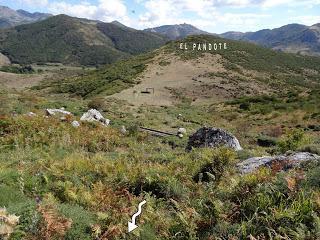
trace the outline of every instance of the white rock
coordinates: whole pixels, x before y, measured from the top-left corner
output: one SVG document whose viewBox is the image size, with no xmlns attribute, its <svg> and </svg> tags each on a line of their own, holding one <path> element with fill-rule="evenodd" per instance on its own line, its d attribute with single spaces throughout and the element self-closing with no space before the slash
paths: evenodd
<svg viewBox="0 0 320 240">
<path fill-rule="evenodd" d="M 37 116 L 35 113 L 31 112 L 30 112 L 26 114 L 28 115 L 26 116 L 33 117 Z"/>
<path fill-rule="evenodd" d="M 74 128 L 76 128 L 80 127 L 80 123 L 78 121 L 74 121 L 71 123 Z"/>
<path fill-rule="evenodd" d="M 179 128 L 178 130 L 178 134 L 183 134 L 183 135 L 187 133 L 187 130 L 184 128 Z"/>
<path fill-rule="evenodd" d="M 185 136 L 181 133 L 179 133 L 178 136 L 179 138 L 183 138 Z"/>
<path fill-rule="evenodd" d="M 122 126 L 120 130 L 120 131 L 122 134 L 126 134 L 127 132 L 126 128 L 124 127 L 126 126 Z"/>
<path fill-rule="evenodd" d="M 46 109 L 46 112 L 48 116 L 53 116 L 57 114 L 68 115 L 73 115 L 69 112 L 61 109 Z"/>
<path fill-rule="evenodd" d="M 88 112 L 84 113 L 80 120 L 80 121 L 95 122 L 99 122 L 104 125 L 107 126 L 110 124 L 110 120 L 109 119 L 105 119 L 99 111 L 95 109 L 90 109 Z"/>
</svg>

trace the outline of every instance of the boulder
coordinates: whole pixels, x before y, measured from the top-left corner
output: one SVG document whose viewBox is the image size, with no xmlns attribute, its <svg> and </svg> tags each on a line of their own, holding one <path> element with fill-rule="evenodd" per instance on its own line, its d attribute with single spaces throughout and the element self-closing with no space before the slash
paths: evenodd
<svg viewBox="0 0 320 240">
<path fill-rule="evenodd" d="M 239 151 L 243 149 L 242 148 L 237 138 L 223 129 L 203 127 L 203 128 L 199 129 L 196 133 L 189 137 L 189 141 L 186 149 L 188 150 L 192 150 L 192 148 L 201 148 L 205 147 L 214 148 L 223 146 L 231 148 L 235 150 L 235 151 Z"/>
<path fill-rule="evenodd" d="M 237 163 L 237 168 L 240 173 L 242 174 L 246 174 L 251 173 L 257 170 L 258 168 L 263 167 L 271 167 L 275 163 L 282 163 L 283 168 L 285 169 L 289 169 L 295 167 L 299 165 L 303 162 L 309 161 L 320 160 L 320 156 L 318 155 L 306 152 L 288 152 L 285 154 L 276 156 L 272 156 L 256 157 L 250 158 L 238 164 Z"/>
<path fill-rule="evenodd" d="M 94 109 L 90 109 L 88 112 L 84 113 L 80 120 L 80 121 L 95 122 L 100 122 L 102 125 L 107 126 L 110 124 L 110 120 L 103 117 L 101 113 L 98 110 Z"/>
<path fill-rule="evenodd" d="M 73 115 L 69 112 L 64 110 L 64 108 L 60 108 L 62 109 L 46 109 L 47 116 L 64 115 L 62 116 L 69 115 Z"/>
</svg>

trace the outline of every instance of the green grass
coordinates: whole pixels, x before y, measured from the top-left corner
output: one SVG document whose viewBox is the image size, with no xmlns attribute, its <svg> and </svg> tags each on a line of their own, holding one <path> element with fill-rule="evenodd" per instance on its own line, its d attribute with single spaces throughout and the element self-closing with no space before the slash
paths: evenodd
<svg viewBox="0 0 320 240">
<path fill-rule="evenodd" d="M 44 84 L 39 86 L 33 89 L 39 89 L 49 87 L 53 93 L 67 93 L 72 95 L 79 96 L 86 98 L 98 95 L 98 94 L 111 95 L 121 91 L 132 86 L 137 83 L 136 78 L 146 69 L 146 64 L 152 61 L 154 54 L 150 53 L 148 54 L 142 55 L 131 58 L 127 60 L 120 61 L 114 64 L 103 67 L 95 71 L 87 73 L 82 76 L 71 78 L 66 79 L 62 81 L 50 82 L 49 85 Z"/>
<path fill-rule="evenodd" d="M 251 236 L 257 239 L 308 239 L 315 240 L 320 237 L 320 214 L 319 163 L 304 163 L 300 168 L 282 172 L 266 169 L 260 169 L 254 173 L 243 176 L 237 173 L 236 164 L 250 157 L 269 155 L 290 150 L 300 150 L 319 153 L 319 90 L 315 87 L 306 88 L 302 86 L 303 91 L 289 90 L 283 93 L 238 98 L 225 102 L 195 106 L 178 91 L 172 91 L 179 100 L 178 104 L 168 107 L 141 106 L 133 108 L 129 103 L 111 98 L 105 100 L 105 96 L 136 84 L 139 75 L 153 59 L 154 53 L 139 56 L 110 65 L 78 77 L 48 84 L 26 92 L 1 89 L 0 97 L 0 204 L 8 209 L 8 213 L 20 215 L 20 221 L 10 238 L 19 239 L 59 238 L 64 239 L 190 239 L 246 239 Z M 239 139 L 244 150 L 236 153 L 229 149 L 196 149 L 190 152 L 185 151 L 189 135 L 204 125 L 223 128 L 234 134 Z M 106 118 L 111 119 L 111 126 L 105 127 L 98 124 L 81 123 L 81 128 L 73 128 L 70 121 L 77 120 L 90 107 L 98 108 Z M 181 140 L 175 137 L 159 138 L 137 131 L 138 125 L 176 133 L 179 127 L 187 128 L 187 136 Z M 59 119 L 43 117 L 44 109 L 50 107 L 64 107 L 76 115 L 64 122 Z M 139 229 L 131 234 L 127 234 L 127 224 L 144 198 L 147 202 L 142 214 L 138 219 Z M 59 232 L 50 231 L 46 220 L 51 213 L 54 227 L 71 219 L 72 224 Z M 296 60 L 280 65 L 282 71 L 298 72 L 298 70 L 288 70 Z M 129 132 L 124 135 L 119 131 L 123 124 Z M 34 111 L 38 116 L 32 117 L 23 114 Z M 39 88 L 48 88 L 49 92 L 42 93 Z M 237 72 L 242 64 L 237 63 Z M 275 70 L 268 67 L 264 71 Z"/>
</svg>

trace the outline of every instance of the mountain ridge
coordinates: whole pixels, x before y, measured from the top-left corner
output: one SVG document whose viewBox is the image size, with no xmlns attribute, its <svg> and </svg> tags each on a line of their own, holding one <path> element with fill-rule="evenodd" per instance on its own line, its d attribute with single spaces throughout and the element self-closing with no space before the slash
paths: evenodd
<svg viewBox="0 0 320 240">
<path fill-rule="evenodd" d="M 10 59 L 12 63 L 26 64 L 35 63 L 61 63 L 69 65 L 87 65 L 94 66 L 104 64 L 108 64 L 127 57 L 152 50 L 164 44 L 167 40 L 165 37 L 152 33 L 145 32 L 133 29 L 120 27 L 116 24 L 112 23 L 107 23 L 85 19 L 76 18 L 65 15 L 57 15 L 41 21 L 34 23 L 17 26 L 9 29 L 0 30 L 0 51 Z"/>
<path fill-rule="evenodd" d="M 31 13 L 27 11 L 21 9 L 17 10 L 17 11 L 5 6 L 0 6 L 0 28 L 8 28 L 24 24 L 26 24 L 43 20 L 48 18 L 52 16 L 51 14 L 35 12 L 36 13 Z"/>
<path fill-rule="evenodd" d="M 158 33 L 164 35 L 170 39 L 171 40 L 183 39 L 184 38 L 191 35 L 199 35 L 203 34 L 207 35 L 211 35 L 212 34 L 197 28 L 192 25 L 184 23 L 184 24 L 169 25 L 165 25 L 157 27 L 145 29 L 144 31 L 149 32 L 153 32 Z"/>
</svg>

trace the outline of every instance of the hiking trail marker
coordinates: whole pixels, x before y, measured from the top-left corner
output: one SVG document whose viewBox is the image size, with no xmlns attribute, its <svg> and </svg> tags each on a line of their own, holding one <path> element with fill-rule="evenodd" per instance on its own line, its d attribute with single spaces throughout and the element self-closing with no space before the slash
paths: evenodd
<svg viewBox="0 0 320 240">
<path fill-rule="evenodd" d="M 138 207 L 138 212 L 136 213 L 132 216 L 132 221 L 130 222 L 129 220 L 128 225 L 128 231 L 129 233 L 136 229 L 137 228 L 139 227 L 136 224 L 136 219 L 142 212 L 142 206 L 147 203 L 146 202 L 145 200 L 139 204 Z"/>
</svg>

